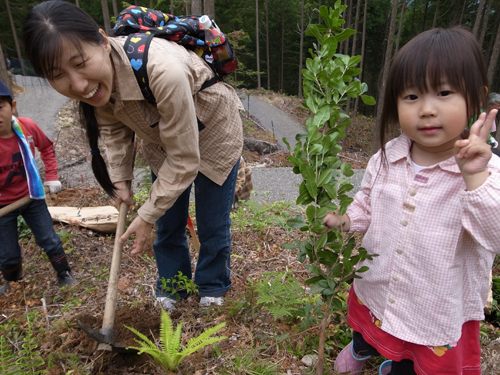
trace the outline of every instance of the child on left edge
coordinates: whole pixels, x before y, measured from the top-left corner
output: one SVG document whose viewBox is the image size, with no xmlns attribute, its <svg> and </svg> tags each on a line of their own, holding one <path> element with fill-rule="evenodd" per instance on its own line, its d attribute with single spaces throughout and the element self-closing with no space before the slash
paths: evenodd
<svg viewBox="0 0 500 375">
<path fill-rule="evenodd" d="M 61 184 L 58 180 L 54 144 L 30 118 L 15 118 L 16 103 L 6 85 L 0 80 L 0 209 L 28 195 L 34 199 L 29 203 L 11 212 L 0 218 L 0 270 L 6 282 L 0 289 L 0 298 L 11 288 L 9 282 L 22 279 L 22 256 L 17 234 L 17 219 L 20 214 L 31 229 L 37 244 L 44 250 L 57 274 L 58 282 L 60 286 L 72 284 L 76 282 L 72 274 L 60 239 L 53 229 L 51 217 L 46 205 L 44 190 L 34 160 L 35 146 L 39 151 L 45 166 L 45 181 L 43 185 L 47 187 L 51 194 L 61 191 Z"/>
</svg>

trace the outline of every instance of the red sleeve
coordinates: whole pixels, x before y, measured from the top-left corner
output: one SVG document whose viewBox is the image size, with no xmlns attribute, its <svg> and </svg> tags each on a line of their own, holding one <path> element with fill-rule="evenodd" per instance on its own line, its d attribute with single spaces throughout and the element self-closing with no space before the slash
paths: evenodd
<svg viewBox="0 0 500 375">
<path fill-rule="evenodd" d="M 25 134 L 30 145 L 33 155 L 35 155 L 35 147 L 40 152 L 40 156 L 45 166 L 45 181 L 53 181 L 58 180 L 57 170 L 58 168 L 57 164 L 54 144 L 52 140 L 46 136 L 44 132 L 40 128 L 34 121 L 28 118 L 18 118 L 24 128 Z"/>
</svg>

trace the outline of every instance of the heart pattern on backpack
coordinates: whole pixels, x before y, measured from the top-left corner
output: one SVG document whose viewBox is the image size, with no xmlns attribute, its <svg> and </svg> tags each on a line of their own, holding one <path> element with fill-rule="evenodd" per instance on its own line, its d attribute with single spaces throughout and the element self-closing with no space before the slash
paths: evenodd
<svg viewBox="0 0 500 375">
<path fill-rule="evenodd" d="M 131 61 L 130 59 L 131 65 L 137 72 L 140 69 L 143 64 L 143 61 L 140 59 L 132 59 Z"/>
</svg>

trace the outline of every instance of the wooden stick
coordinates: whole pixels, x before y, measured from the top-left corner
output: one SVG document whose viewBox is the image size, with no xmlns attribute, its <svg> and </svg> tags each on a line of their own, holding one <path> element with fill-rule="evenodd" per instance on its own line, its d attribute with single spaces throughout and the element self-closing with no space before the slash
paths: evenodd
<svg viewBox="0 0 500 375">
<path fill-rule="evenodd" d="M 193 224 L 189 215 L 188 216 L 187 225 L 189 229 L 190 233 L 192 237 L 193 243 L 194 246 L 197 251 L 200 251 L 200 243 L 196 232 Z"/>
</svg>

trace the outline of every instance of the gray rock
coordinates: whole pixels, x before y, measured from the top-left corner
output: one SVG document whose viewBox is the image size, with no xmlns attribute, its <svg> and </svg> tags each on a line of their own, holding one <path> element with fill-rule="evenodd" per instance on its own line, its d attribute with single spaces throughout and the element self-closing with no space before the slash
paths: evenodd
<svg viewBox="0 0 500 375">
<path fill-rule="evenodd" d="M 305 366 L 309 367 L 313 366 L 316 362 L 318 358 L 318 355 L 314 355 L 316 354 L 312 355 L 307 355 L 302 358 L 301 361 Z"/>
</svg>

